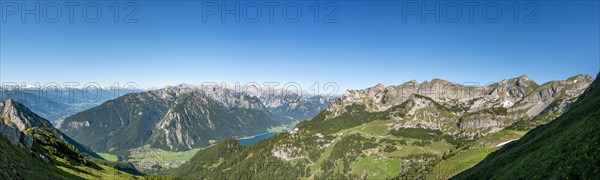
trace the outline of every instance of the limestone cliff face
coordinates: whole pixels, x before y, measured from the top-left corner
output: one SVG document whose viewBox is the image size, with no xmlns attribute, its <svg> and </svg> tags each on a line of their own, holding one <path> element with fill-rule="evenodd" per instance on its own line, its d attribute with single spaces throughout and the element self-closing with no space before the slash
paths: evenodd
<svg viewBox="0 0 600 180">
<path fill-rule="evenodd" d="M 32 145 L 32 138 L 28 135 L 21 132 L 30 128 L 38 126 L 43 127 L 51 127 L 50 122 L 40 117 L 28 109 L 23 105 L 17 102 L 12 99 L 9 99 L 4 102 L 0 102 L 0 118 L 3 120 L 0 124 L 0 133 L 8 139 L 12 143 L 16 145 L 20 143 L 29 149 Z"/>
<path fill-rule="evenodd" d="M 0 133 L 6 137 L 9 141 L 16 145 L 20 143 L 26 147 L 31 148 L 33 141 L 31 136 L 21 132 L 33 127 L 53 128 L 51 123 L 47 120 L 30 111 L 29 109 L 22 104 L 11 99 L 8 99 L 4 102 L 0 102 L 0 118 L 3 120 L 0 124 Z"/>
<path fill-rule="evenodd" d="M 3 117 L 2 121 L 4 122 L 0 123 L 0 134 L 7 138 L 11 143 L 16 144 L 19 142 L 20 136 L 20 132 L 17 127 L 13 125 L 14 124 L 7 122 Z"/>
<path fill-rule="evenodd" d="M 585 90 L 593 80 L 591 76 L 583 75 L 574 76 L 566 80 L 549 82 L 540 86 L 524 74 L 520 77 L 503 80 L 497 83 L 493 83 L 482 86 L 468 86 L 449 82 L 444 80 L 436 79 L 419 83 L 413 80 L 397 86 L 385 86 L 381 84 L 362 90 L 349 90 L 341 97 L 333 101 L 326 109 L 329 118 L 337 117 L 346 112 L 346 107 L 352 105 L 364 105 L 367 112 L 382 112 L 399 105 L 407 103 L 404 107 L 406 112 L 403 116 L 391 115 L 389 117 L 398 121 L 397 127 L 419 127 L 444 130 L 450 134 L 463 133 L 472 135 L 478 133 L 486 133 L 498 131 L 520 120 L 529 120 L 541 115 L 554 114 L 543 118 L 550 118 L 568 110 L 570 106 Z"/>
<path fill-rule="evenodd" d="M 563 112 L 569 109 L 568 108 L 586 89 L 592 83 L 593 79 L 589 76 L 583 76 L 579 75 L 562 81 L 552 81 L 544 84 L 535 91 L 521 100 L 522 101 L 513 108 L 514 111 L 528 109 L 527 115 L 531 117 L 537 115 L 546 110 L 559 111 Z"/>
<path fill-rule="evenodd" d="M 257 134 L 263 133 L 268 128 L 279 124 L 266 113 L 266 108 L 257 98 L 243 95 L 229 97 L 222 99 L 215 98 L 203 93 L 196 92 L 190 94 L 187 98 L 194 99 L 178 101 L 163 117 L 155 127 L 154 133 L 149 140 L 150 144 L 168 149 L 177 150 L 182 150 L 195 148 L 201 146 L 206 146 L 210 140 L 217 140 L 226 137 L 232 137 Z M 232 103 L 220 103 L 224 101 Z"/>
<path fill-rule="evenodd" d="M 52 127 L 52 124 L 50 122 L 34 113 L 22 104 L 13 100 L 14 99 L 9 99 L 4 102 L 4 106 L 1 116 L 3 117 L 11 123 L 15 125 L 21 132 L 31 127 Z"/>
<path fill-rule="evenodd" d="M 590 93 L 592 93 L 598 90 L 600 86 L 600 82 L 599 81 L 595 80 L 584 92 L 578 99 L 578 100 L 582 100 L 582 99 L 586 98 L 592 94 Z M 596 74 L 596 80 L 599 77 L 600 77 L 600 72 L 597 76 Z"/>
</svg>

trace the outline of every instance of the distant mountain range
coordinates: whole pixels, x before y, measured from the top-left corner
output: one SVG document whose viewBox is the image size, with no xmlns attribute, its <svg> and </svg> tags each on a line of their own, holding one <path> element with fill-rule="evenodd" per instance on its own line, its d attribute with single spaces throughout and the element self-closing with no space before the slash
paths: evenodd
<svg viewBox="0 0 600 180">
<path fill-rule="evenodd" d="M 339 98 L 331 102 L 329 106 L 312 119 L 298 123 L 296 131 L 280 134 L 247 147 L 240 145 L 238 141 L 232 140 L 226 141 L 200 151 L 188 162 L 178 168 L 163 172 L 163 175 L 185 178 L 208 178 L 221 177 L 227 179 L 249 178 L 254 179 L 296 179 L 300 178 L 319 179 L 385 179 L 389 178 L 406 179 L 447 179 L 477 163 L 490 153 L 498 149 L 503 145 L 520 138 L 523 134 L 539 125 L 545 124 L 571 110 L 579 97 L 593 81 L 592 76 L 580 75 L 560 81 L 552 81 L 539 85 L 526 75 L 483 86 L 465 86 L 438 79 L 421 83 L 412 81 L 396 86 L 385 86 L 381 84 L 364 90 L 351 90 Z"/>
<path fill-rule="evenodd" d="M 101 89 L 90 89 L 88 90 L 72 88 L 74 89 L 48 89 L 43 91 L 39 89 L 31 88 L 15 88 L 11 89 L 7 88 L 0 88 L 0 100 L 5 100 L 11 98 L 23 104 L 41 116 L 49 120 L 52 124 L 57 125 L 65 118 L 76 113 L 80 112 L 99 105 L 108 100 L 114 99 L 120 96 L 129 93 L 138 92 L 141 90 L 115 89 L 117 90 Z"/>
<path fill-rule="evenodd" d="M 289 91 L 261 92 L 259 94 L 218 87 L 208 89 L 187 85 L 182 85 L 145 92 L 128 94 L 114 100 L 110 100 L 98 106 L 66 118 L 59 128 L 70 136 L 97 151 L 121 154 L 126 154 L 127 150 L 147 145 L 156 148 L 178 151 L 207 146 L 216 141 L 234 137 L 242 137 L 264 133 L 270 127 L 310 118 L 326 107 L 332 97 L 314 96 Z"/>
</svg>

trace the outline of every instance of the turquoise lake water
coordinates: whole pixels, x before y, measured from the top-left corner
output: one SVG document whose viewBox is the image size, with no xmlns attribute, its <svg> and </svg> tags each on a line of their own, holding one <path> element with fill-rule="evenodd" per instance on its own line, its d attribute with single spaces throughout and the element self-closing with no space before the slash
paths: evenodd
<svg viewBox="0 0 600 180">
<path fill-rule="evenodd" d="M 265 139 L 271 137 L 272 137 L 278 134 L 278 132 L 270 132 L 268 133 L 267 133 L 255 136 L 250 138 L 244 139 L 239 139 L 240 144 L 245 146 L 249 146 L 263 139 Z"/>
</svg>

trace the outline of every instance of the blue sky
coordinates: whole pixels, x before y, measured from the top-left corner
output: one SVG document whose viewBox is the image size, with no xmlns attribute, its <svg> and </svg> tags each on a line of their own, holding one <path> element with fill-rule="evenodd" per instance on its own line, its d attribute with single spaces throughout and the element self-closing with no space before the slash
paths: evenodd
<svg viewBox="0 0 600 180">
<path fill-rule="evenodd" d="M 273 22 L 269 22 L 268 10 L 263 1 L 238 1 L 240 8 L 247 7 L 248 11 L 240 16 L 240 22 L 235 22 L 233 15 L 226 15 L 225 23 L 221 22 L 221 14 L 209 15 L 213 4 L 221 5 L 221 1 L 151 1 L 137 2 L 138 11 L 133 17 L 138 23 L 122 23 L 133 8 L 123 9 L 127 4 L 120 1 L 118 23 L 114 22 L 114 11 L 110 8 L 113 2 L 95 1 L 103 11 L 97 23 L 86 22 L 85 17 L 92 20 L 96 12 L 88 7 L 87 16 L 83 16 L 83 6 L 92 1 L 84 1 L 74 8 L 74 22 L 69 22 L 67 6 L 61 6 L 63 16 L 56 22 L 47 22 L 45 18 L 53 19 L 55 10 L 47 1 L 41 1 L 40 8 L 49 7 L 36 24 L 34 15 L 27 15 L 24 24 L 18 11 L 14 16 L 11 1 L 2 1 L 0 32 L 0 81 L 21 83 L 74 82 L 96 82 L 104 86 L 116 83 L 135 82 L 143 87 L 159 87 L 184 83 L 197 84 L 204 82 L 260 82 L 300 83 L 305 89 L 312 83 L 336 82 L 341 89 L 362 89 L 380 83 L 395 85 L 413 79 L 420 81 L 440 78 L 459 83 L 470 82 L 486 83 L 527 74 L 540 84 L 550 80 L 564 79 L 577 74 L 596 75 L 600 69 L 599 4 L 593 1 L 569 2 L 549 1 L 532 3 L 518 2 L 519 18 L 514 22 L 515 2 L 483 2 L 474 7 L 473 22 L 468 19 L 468 7 L 461 2 L 429 1 L 424 3 L 413 1 L 348 1 L 329 4 L 325 1 L 280 1 L 273 11 Z M 427 14 L 423 23 L 420 11 L 412 15 L 411 7 L 435 8 L 435 3 L 440 3 L 440 22 L 435 22 L 435 15 Z M 254 2 L 261 6 L 262 16 L 256 23 L 244 21 L 255 16 Z M 297 23 L 286 22 L 295 16 L 294 5 L 298 4 L 303 13 Z M 497 14 L 492 3 L 498 3 L 502 14 L 496 22 L 491 22 Z M 318 23 L 314 22 L 314 3 L 320 4 Z M 454 4 L 461 8 L 461 18 L 453 22 L 449 22 L 457 13 Z M 338 23 L 326 23 L 324 19 L 336 8 L 337 12 L 328 20 Z M 234 1 L 226 1 L 225 8 L 236 6 Z M 35 2 L 27 1 L 26 7 L 33 8 Z M 283 6 L 288 7 L 287 16 L 283 13 Z M 536 9 L 535 15 L 527 18 Z M 203 12 L 207 19 L 203 23 Z"/>
</svg>

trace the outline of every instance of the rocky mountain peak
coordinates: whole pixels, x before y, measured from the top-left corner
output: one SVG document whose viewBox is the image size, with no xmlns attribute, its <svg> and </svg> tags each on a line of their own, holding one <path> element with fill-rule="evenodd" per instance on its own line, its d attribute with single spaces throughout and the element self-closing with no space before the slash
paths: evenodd
<svg viewBox="0 0 600 180">
<path fill-rule="evenodd" d="M 444 85 L 442 84 L 447 84 L 452 83 L 448 81 L 441 79 L 435 78 L 429 81 L 426 81 L 420 84 L 427 84 L 429 85 L 440 84 Z"/>
<path fill-rule="evenodd" d="M 519 87 L 524 86 L 528 86 L 535 82 L 527 75 L 521 75 L 521 76 L 514 78 L 507 79 L 503 80 L 498 84 L 502 85 L 515 86 Z"/>
<path fill-rule="evenodd" d="M 3 107 L 4 106 L 7 106 L 13 103 L 15 101 L 11 98 L 7 99 L 6 101 L 2 102 Z"/>
<path fill-rule="evenodd" d="M 523 75 L 519 77 L 516 80 L 516 85 L 519 86 L 524 85 L 528 85 L 528 83 L 533 82 L 528 75 Z"/>
<path fill-rule="evenodd" d="M 52 127 L 52 124 L 47 120 L 41 117 L 34 113 L 22 104 L 13 100 L 14 99 L 7 99 L 3 104 L 2 112 L 1 117 L 5 118 L 8 121 L 15 125 L 21 132 L 29 128 L 34 126 L 43 127 Z"/>
<path fill-rule="evenodd" d="M 577 99 L 580 101 L 586 98 L 592 94 L 596 91 L 598 91 L 600 86 L 600 81 L 597 80 L 599 76 L 600 78 L 600 71 L 598 75 L 596 75 L 596 81 L 595 79 L 589 87 L 589 88 L 585 90 L 585 92 Z M 590 76 L 588 76 L 586 77 L 583 78 L 590 79 L 594 79 Z M 580 78 L 578 75 L 577 78 Z M 572 81 L 575 82 L 575 80 Z"/>
<path fill-rule="evenodd" d="M 415 80 L 412 80 L 408 81 L 402 84 L 405 85 L 418 85 L 419 83 Z"/>
<path fill-rule="evenodd" d="M 594 80 L 592 76 L 588 75 L 584 75 L 581 74 L 568 78 L 569 79 L 566 81 L 570 81 L 570 83 L 576 83 L 580 81 L 592 81 Z"/>
<path fill-rule="evenodd" d="M 526 74 L 522 74 L 524 75 L 519 76 L 517 79 L 521 81 L 527 81 L 531 80 L 529 76 Z"/>
<path fill-rule="evenodd" d="M 20 132 L 34 126 L 52 127 L 50 122 L 38 116 L 32 112 L 26 107 L 20 103 L 10 98 L 4 102 L 0 102 L 0 117 L 2 121 L 0 123 L 0 135 L 5 136 L 8 140 L 14 144 L 18 144 L 20 142 L 28 148 L 31 148 L 32 142 L 32 138 L 25 134 Z"/>
<path fill-rule="evenodd" d="M 11 143 L 16 144 L 19 142 L 20 134 L 20 132 L 16 126 L 8 119 L 2 116 L 4 108 L 6 103 L 1 101 L 0 102 L 0 135 L 2 135 L 8 139 Z M 7 101 L 13 101 L 12 99 L 8 99 Z"/>
</svg>

